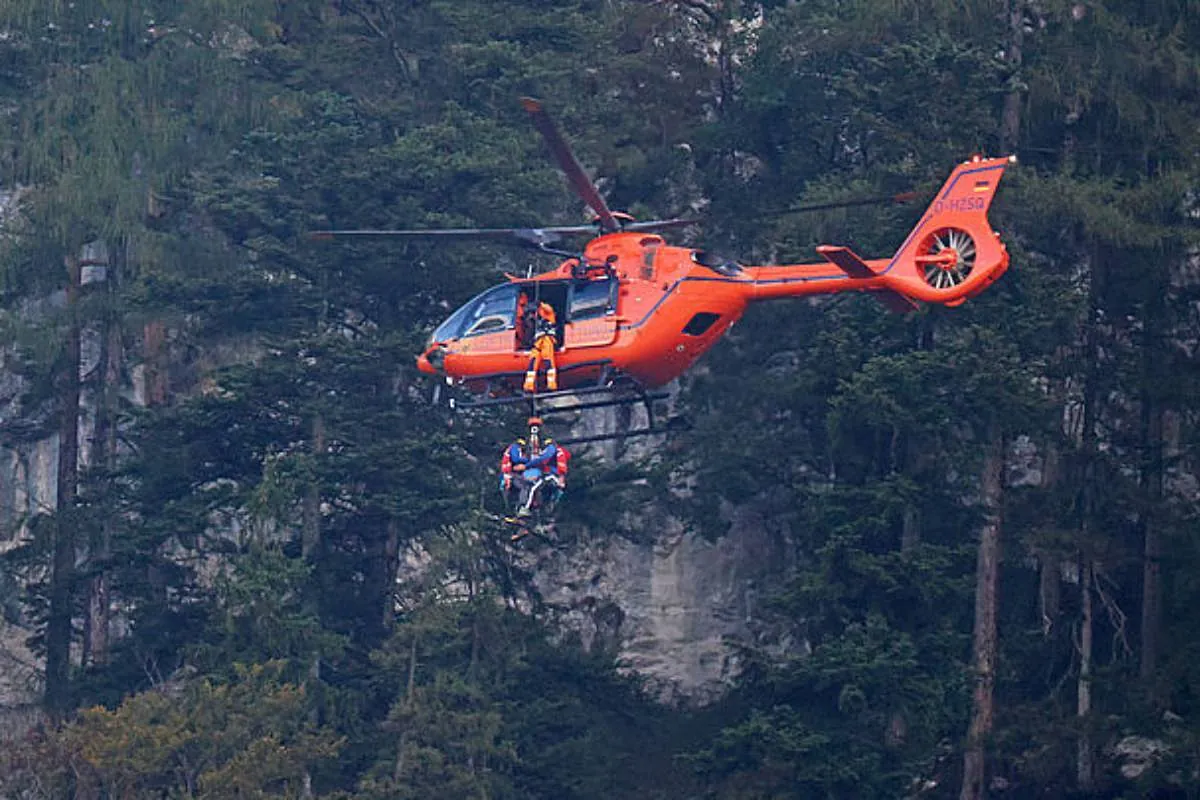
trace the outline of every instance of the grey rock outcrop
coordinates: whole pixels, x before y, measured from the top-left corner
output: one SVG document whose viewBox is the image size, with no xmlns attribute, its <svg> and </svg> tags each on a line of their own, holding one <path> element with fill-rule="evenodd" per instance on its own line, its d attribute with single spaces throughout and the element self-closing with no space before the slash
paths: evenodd
<svg viewBox="0 0 1200 800">
<path fill-rule="evenodd" d="M 617 655 L 625 667 L 643 676 L 664 701 L 701 704 L 721 696 L 738 670 L 736 644 L 761 641 L 765 634 L 756 612 L 756 600 L 778 586 L 790 570 L 787 525 L 771 525 L 762 509 L 750 506 L 729 511 L 730 531 L 712 542 L 652 505 L 639 510 L 637 539 L 619 534 L 599 536 L 558 548 L 548 545 L 526 555 L 535 565 L 535 584 L 548 611 L 565 631 L 576 633 L 585 647 L 602 648 Z"/>
</svg>

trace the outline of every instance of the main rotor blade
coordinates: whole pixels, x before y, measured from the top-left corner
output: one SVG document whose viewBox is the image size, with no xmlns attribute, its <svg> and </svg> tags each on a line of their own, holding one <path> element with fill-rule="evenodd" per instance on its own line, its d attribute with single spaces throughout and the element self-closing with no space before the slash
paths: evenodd
<svg viewBox="0 0 1200 800">
<path fill-rule="evenodd" d="M 606 233 L 617 232 L 621 226 L 608 207 L 594 184 L 586 174 L 540 102 L 532 97 L 521 98 L 522 107 L 531 115 L 533 124 L 546 141 L 573 189 L 598 215 L 601 230 Z"/>
<path fill-rule="evenodd" d="M 869 205 L 895 203 L 899 204 L 913 201 L 917 196 L 917 192 L 909 191 L 892 195 L 872 197 L 798 206 L 787 209 L 784 213 L 816 211 Z"/>
<path fill-rule="evenodd" d="M 537 246 L 557 242 L 565 235 L 586 235 L 596 233 L 595 226 L 589 225 L 557 226 L 541 228 L 480 228 L 391 230 L 387 229 L 365 230 L 327 230 L 310 232 L 309 237 L 315 240 L 331 240 L 337 238 L 424 238 L 474 240 L 483 239 L 499 240 L 514 239 L 521 243 Z"/>
<path fill-rule="evenodd" d="M 324 241 L 339 238 L 421 238 L 475 240 L 482 239 L 500 240 L 515 239 L 524 244 L 538 245 L 555 243 L 565 236 L 596 235 L 597 224 L 582 224 L 573 226 L 552 226 L 537 228 L 472 228 L 450 229 L 361 229 L 312 231 L 307 235 L 311 240 Z M 677 219 L 634 221 L 625 224 L 621 229 L 627 231 L 660 231 L 686 227 L 700 223 L 697 219 Z"/>
<path fill-rule="evenodd" d="M 897 194 L 888 194 L 878 197 L 864 197 L 851 200 L 834 200 L 829 203 L 813 203 L 809 205 L 794 205 L 788 209 L 780 209 L 776 211 L 763 211 L 754 216 L 780 216 L 786 213 L 802 213 L 806 211 L 828 211 L 834 209 L 850 209 L 858 205 L 886 205 L 890 203 L 910 203 L 917 198 L 917 192 L 901 192 Z"/>
<path fill-rule="evenodd" d="M 873 205 L 899 204 L 911 202 L 917 199 L 919 195 L 914 191 L 907 191 L 891 195 L 859 198 L 845 200 L 772 209 L 754 212 L 752 216 L 756 218 L 783 216 L 791 214 Z"/>
<path fill-rule="evenodd" d="M 696 219 L 681 219 L 635 221 L 626 223 L 621 230 L 628 231 L 654 231 L 667 230 L 686 227 L 698 224 L 700 221 Z"/>
</svg>

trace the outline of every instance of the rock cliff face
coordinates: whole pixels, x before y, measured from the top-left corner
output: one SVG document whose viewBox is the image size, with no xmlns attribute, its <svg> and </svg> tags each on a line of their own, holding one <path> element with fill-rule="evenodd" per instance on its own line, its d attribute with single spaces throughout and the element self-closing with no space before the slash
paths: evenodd
<svg viewBox="0 0 1200 800">
<path fill-rule="evenodd" d="M 40 705 L 44 665 L 39 662 L 24 644 L 30 633 L 22 627 L 0 620 L 0 743 L 19 736 L 42 718 Z"/>
<path fill-rule="evenodd" d="M 19 735 L 39 718 L 44 664 L 30 652 L 25 643 L 32 631 L 21 625 L 20 588 L 9 575 L 0 571 L 0 741 Z M 48 438 L 12 442 L 0 447 L 0 552 L 7 551 L 17 543 L 24 530 L 22 522 L 31 515 L 53 509 L 57 498 L 56 481 L 58 440 L 55 435 Z"/>
<path fill-rule="evenodd" d="M 34 515 L 53 512 L 57 499 L 58 435 L 39 436 L 40 430 L 18 414 L 18 405 L 12 399 L 18 391 L 18 384 L 7 374 L 0 377 L 8 400 L 0 417 L 0 429 L 4 438 L 0 441 L 0 553 L 6 552 L 18 544 L 26 532 L 26 523 Z M 0 569 L 0 741 L 19 736 L 39 719 L 44 664 L 25 645 L 32 631 L 22 625 L 20 597 L 21 588 L 13 577 Z"/>
<path fill-rule="evenodd" d="M 729 534 L 711 543 L 657 509 L 648 506 L 639 516 L 643 537 L 652 531 L 654 540 L 643 542 L 617 535 L 594 539 L 558 549 L 544 545 L 527 556 L 536 565 L 536 583 L 543 600 L 565 629 L 578 633 L 585 646 L 604 648 L 617 653 L 626 666 L 647 678 L 665 701 L 700 703 L 719 697 L 738 668 L 733 644 L 758 640 L 763 636 L 755 617 L 757 599 L 777 586 L 788 570 L 787 528 L 768 524 L 761 509 L 746 508 L 733 511 Z"/>
</svg>

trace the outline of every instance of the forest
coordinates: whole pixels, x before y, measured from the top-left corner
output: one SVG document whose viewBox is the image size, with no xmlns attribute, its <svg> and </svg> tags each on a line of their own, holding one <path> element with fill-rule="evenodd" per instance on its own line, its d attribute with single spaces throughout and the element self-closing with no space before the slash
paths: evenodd
<svg viewBox="0 0 1200 800">
<path fill-rule="evenodd" d="M 0 22 L 0 798 L 646 799 L 1200 797 L 1200 435 L 1200 3 L 1174 0 L 4 0 Z M 1015 155 L 990 213 L 1012 259 L 998 283 L 960 307 L 891 314 L 863 293 L 758 305 L 670 391 L 691 426 L 625 447 L 580 447 L 552 541 L 511 546 L 496 519 L 496 461 L 525 418 L 515 409 L 448 416 L 413 361 L 437 323 L 504 274 L 552 268 L 558 261 L 493 244 L 416 241 L 313 242 L 311 230 L 577 225 L 589 219 L 521 108 L 519 97 L 541 98 L 611 206 L 643 219 L 695 217 L 700 224 L 665 236 L 757 264 L 808 261 L 823 242 L 890 256 L 952 167 L 975 154 Z M 552 553 L 661 552 L 668 520 L 679 537 L 714 551 L 746 533 L 737 510 L 753 509 L 778 579 L 756 587 L 749 635 L 727 638 L 719 693 L 670 695 L 628 656 L 629 638 L 580 635 L 546 597 Z M 800 207 L 911 193 L 919 199 L 804 212 Z"/>
</svg>

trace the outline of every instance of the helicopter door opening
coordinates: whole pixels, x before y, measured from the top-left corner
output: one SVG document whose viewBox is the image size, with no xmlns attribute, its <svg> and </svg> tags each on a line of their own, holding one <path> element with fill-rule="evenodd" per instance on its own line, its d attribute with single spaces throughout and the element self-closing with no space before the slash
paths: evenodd
<svg viewBox="0 0 1200 800">
<path fill-rule="evenodd" d="M 568 316 L 565 335 L 567 347 L 605 346 L 612 343 L 616 339 L 617 327 L 616 305 L 618 293 L 618 281 L 610 277 L 576 282 L 570 287 Z"/>
<path fill-rule="evenodd" d="M 556 349 L 562 349 L 566 327 L 568 287 L 564 282 L 539 281 L 521 285 L 517 301 L 518 317 L 514 339 L 517 351 L 526 351 L 532 348 L 536 329 L 536 311 L 538 304 L 544 302 L 550 305 L 554 311 L 556 322 Z"/>
</svg>

